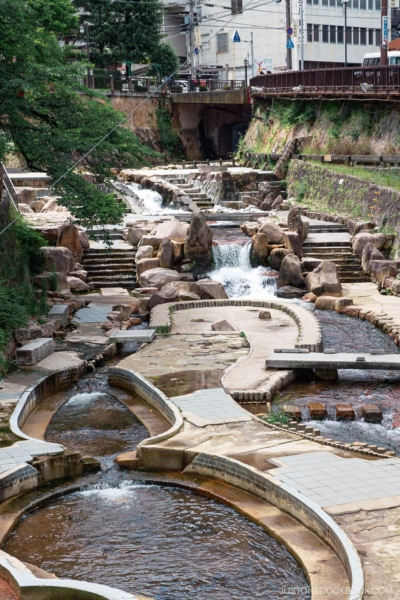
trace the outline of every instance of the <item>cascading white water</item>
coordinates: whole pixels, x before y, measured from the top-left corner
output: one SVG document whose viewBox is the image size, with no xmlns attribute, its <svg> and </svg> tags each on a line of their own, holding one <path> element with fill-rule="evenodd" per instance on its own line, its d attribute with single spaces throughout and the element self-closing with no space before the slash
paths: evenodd
<svg viewBox="0 0 400 600">
<path fill-rule="evenodd" d="M 252 268 L 250 261 L 251 241 L 243 246 L 239 244 L 225 244 L 216 246 L 213 250 L 214 260 L 214 269 L 209 275 L 210 278 L 222 284 L 230 298 L 236 298 L 245 296 L 260 297 L 273 296 L 276 288 L 276 282 L 275 278 L 269 276 L 267 267 L 262 267 Z"/>
<path fill-rule="evenodd" d="M 139 184 L 135 183 L 131 183 L 126 186 L 134 193 L 135 197 L 139 200 L 145 212 L 151 214 L 166 214 L 171 213 L 182 212 L 181 210 L 177 209 L 168 208 L 163 206 L 163 199 L 161 195 L 157 192 L 152 190 L 146 189 L 142 189 Z"/>
</svg>

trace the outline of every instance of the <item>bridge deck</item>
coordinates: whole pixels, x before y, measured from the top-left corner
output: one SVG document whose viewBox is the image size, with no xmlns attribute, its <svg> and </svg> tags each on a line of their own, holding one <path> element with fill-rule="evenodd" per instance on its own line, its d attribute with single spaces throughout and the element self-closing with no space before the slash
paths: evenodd
<svg viewBox="0 0 400 600">
<path fill-rule="evenodd" d="M 281 352 L 270 355 L 266 360 L 266 368 L 283 369 L 364 369 L 395 370 L 400 369 L 400 354 L 392 354 L 378 355 L 362 353 L 353 354 L 351 353 L 310 353 Z"/>
</svg>

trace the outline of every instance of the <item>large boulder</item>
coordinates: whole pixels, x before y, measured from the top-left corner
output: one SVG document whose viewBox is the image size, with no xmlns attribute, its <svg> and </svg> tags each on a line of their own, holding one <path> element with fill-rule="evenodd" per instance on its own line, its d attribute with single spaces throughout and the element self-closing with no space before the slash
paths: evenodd
<svg viewBox="0 0 400 600">
<path fill-rule="evenodd" d="M 130 227 L 127 231 L 126 238 L 129 243 L 133 246 L 137 246 L 141 240 L 143 236 L 143 232 L 142 230 L 138 228 Z"/>
<path fill-rule="evenodd" d="M 211 329 L 214 331 L 235 331 L 235 329 L 227 320 L 223 319 L 222 319 L 215 322 L 211 325 Z"/>
<path fill-rule="evenodd" d="M 283 232 L 282 228 L 277 225 L 273 223 L 266 222 L 260 226 L 258 233 L 262 233 L 267 237 L 268 243 L 273 245 L 275 244 L 279 244 L 283 243 Z"/>
<path fill-rule="evenodd" d="M 301 263 L 299 258 L 293 254 L 289 254 L 283 259 L 281 267 L 277 280 L 277 288 L 288 286 L 299 288 L 304 287 L 304 276 L 303 278 Z"/>
<path fill-rule="evenodd" d="M 369 264 L 370 268 L 371 276 L 372 281 L 377 283 L 382 284 L 386 277 L 391 277 L 395 278 L 397 274 L 399 268 L 400 262 L 396 261 L 386 260 L 371 260 Z"/>
<path fill-rule="evenodd" d="M 145 234 L 147 235 L 143 235 L 139 244 L 139 247 L 148 245 L 152 246 L 155 252 L 157 253 L 162 241 L 162 238 L 157 237 L 153 235 L 149 235 Z"/>
<path fill-rule="evenodd" d="M 84 292 L 89 291 L 89 286 L 79 278 L 77 277 L 67 277 L 68 285 L 69 283 L 69 288 L 74 292 Z"/>
<path fill-rule="evenodd" d="M 55 271 L 61 273 L 66 276 L 70 272 L 75 270 L 75 260 L 73 254 L 68 248 L 62 247 L 42 247 L 41 250 L 44 256 L 44 270 L 50 272 Z"/>
<path fill-rule="evenodd" d="M 43 289 L 45 285 L 47 290 L 50 290 L 50 277 L 53 281 L 53 273 L 49 272 L 44 272 L 37 275 L 32 279 L 32 283 L 36 286 Z M 59 272 L 54 274 L 57 278 L 57 289 L 52 291 L 64 290 L 70 288 L 66 275 Z"/>
<path fill-rule="evenodd" d="M 240 230 L 244 232 L 247 235 L 251 237 L 257 233 L 259 229 L 259 224 L 256 222 L 245 222 L 240 225 Z"/>
<path fill-rule="evenodd" d="M 33 209 L 34 212 L 40 212 L 43 207 L 44 207 L 45 203 L 43 200 L 37 199 L 39 200 L 34 200 L 34 201 L 30 203 L 30 208 Z"/>
<path fill-rule="evenodd" d="M 293 232 L 298 233 L 302 240 L 306 239 L 308 233 L 309 225 L 309 221 L 303 221 L 301 217 L 301 210 L 297 207 L 293 207 L 289 212 L 287 220 L 289 232 Z"/>
<path fill-rule="evenodd" d="M 188 235 L 189 225 L 188 223 L 183 223 L 176 219 L 162 223 L 157 226 L 155 237 L 163 239 L 167 238 L 170 240 L 183 243 Z"/>
<path fill-rule="evenodd" d="M 305 280 L 308 292 L 313 292 L 316 296 L 320 296 L 324 294 L 334 296 L 340 296 L 342 289 L 336 265 L 333 261 L 323 261 L 317 268 L 307 275 L 306 280 Z"/>
<path fill-rule="evenodd" d="M 192 214 L 187 236 L 185 240 L 184 252 L 186 257 L 191 261 L 196 263 L 198 270 L 206 269 L 210 267 L 213 259 L 212 252 L 212 246 L 213 234 L 211 229 L 207 224 L 204 214 L 200 212 L 197 212 Z"/>
<path fill-rule="evenodd" d="M 159 291 L 166 285 L 175 281 L 179 281 L 180 277 L 176 271 L 159 267 L 147 270 L 140 275 L 140 284 L 144 287 L 156 287 Z"/>
<path fill-rule="evenodd" d="M 387 241 L 386 235 L 380 233 L 374 234 L 363 232 L 359 232 L 353 239 L 352 243 L 352 247 L 353 253 L 357 255 L 360 258 L 362 258 L 363 249 L 367 243 L 371 243 L 373 246 L 379 250 L 383 248 Z"/>
<path fill-rule="evenodd" d="M 140 246 L 137 251 L 135 257 L 136 264 L 140 260 L 144 259 L 153 258 L 153 247 L 149 245 L 145 245 L 147 246 Z"/>
<path fill-rule="evenodd" d="M 298 287 L 288 286 L 283 286 L 277 290 L 276 295 L 277 297 L 285 299 L 299 299 L 303 298 L 304 294 L 304 289 L 296 288 Z"/>
<path fill-rule="evenodd" d="M 197 294 L 202 299 L 227 299 L 228 297 L 226 292 L 224 288 L 221 283 L 214 281 L 210 279 L 203 279 L 191 284 L 191 292 Z"/>
<path fill-rule="evenodd" d="M 86 232 L 80 229 L 79 232 L 79 240 L 83 249 L 88 249 L 90 246 L 90 242 L 89 237 Z"/>
<path fill-rule="evenodd" d="M 172 287 L 166 286 L 156 293 L 152 295 L 147 304 L 149 310 L 160 304 L 162 304 L 176 301 L 180 301 L 179 292 Z"/>
<path fill-rule="evenodd" d="M 384 255 L 378 249 L 374 247 L 372 243 L 368 242 L 364 247 L 362 254 L 361 264 L 362 262 L 362 268 L 366 273 L 370 273 L 371 269 L 370 265 L 371 261 L 380 260 L 385 260 Z"/>
<path fill-rule="evenodd" d="M 311 257 L 303 257 L 302 261 L 301 261 L 303 269 L 308 272 L 315 270 L 319 265 L 322 261 L 322 259 L 315 258 Z"/>
<path fill-rule="evenodd" d="M 61 227 L 58 237 L 57 242 L 57 247 L 61 247 L 68 248 L 73 254 L 74 258 L 80 260 L 82 256 L 83 252 L 82 245 L 80 241 L 80 232 L 78 229 L 78 227 L 72 224 L 68 224 Z"/>
<path fill-rule="evenodd" d="M 267 236 L 263 233 L 258 233 L 253 236 L 252 241 L 252 255 L 260 264 L 266 265 L 268 260 L 269 252 L 269 247 L 268 240 Z"/>
<path fill-rule="evenodd" d="M 143 273 L 147 271 L 156 269 L 156 268 L 160 267 L 160 260 L 157 258 L 149 258 L 145 259 L 141 259 L 136 262 L 137 278 L 140 279 Z M 147 287 L 149 286 L 144 286 Z"/>
<path fill-rule="evenodd" d="M 175 250 L 174 243 L 169 239 L 165 237 L 162 242 L 157 255 L 160 260 L 160 267 L 165 268 L 172 268 L 174 265 L 174 258 Z"/>
<path fill-rule="evenodd" d="M 24 203 L 19 203 L 18 206 L 19 212 L 23 214 L 34 213 L 34 211 L 29 205 Z"/>
<path fill-rule="evenodd" d="M 293 254 L 293 251 L 285 248 L 275 248 L 277 249 L 273 249 L 270 255 L 269 259 L 272 269 L 279 271 L 281 267 L 283 261 L 286 256 L 290 254 Z"/>
<path fill-rule="evenodd" d="M 174 281 L 172 282 L 167 284 L 161 289 L 165 289 L 170 287 L 178 291 L 179 292 L 192 293 L 193 291 L 192 287 L 190 287 L 194 284 L 192 282 L 180 281 Z"/>
<path fill-rule="evenodd" d="M 285 248 L 292 251 L 295 255 L 302 259 L 303 256 L 303 249 L 301 236 L 295 232 L 284 232 L 283 235 Z"/>
</svg>

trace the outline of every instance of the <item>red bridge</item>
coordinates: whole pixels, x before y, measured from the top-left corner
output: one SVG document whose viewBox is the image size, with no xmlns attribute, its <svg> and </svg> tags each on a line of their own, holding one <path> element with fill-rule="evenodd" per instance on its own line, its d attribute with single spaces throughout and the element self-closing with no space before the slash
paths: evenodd
<svg viewBox="0 0 400 600">
<path fill-rule="evenodd" d="M 400 98 L 400 66 L 390 66 L 358 67 L 295 71 L 291 71 L 257 76 L 250 81 L 251 93 L 253 97 L 311 98 L 336 98 L 377 99 L 388 100 Z"/>
</svg>

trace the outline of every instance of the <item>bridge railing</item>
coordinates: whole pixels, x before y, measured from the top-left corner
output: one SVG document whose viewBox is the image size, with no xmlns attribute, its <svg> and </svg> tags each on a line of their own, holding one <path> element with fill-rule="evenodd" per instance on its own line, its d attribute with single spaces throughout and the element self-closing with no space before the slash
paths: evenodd
<svg viewBox="0 0 400 600">
<path fill-rule="evenodd" d="M 387 66 L 365 67 L 360 67 L 325 69 L 297 71 L 292 71 L 262 75 L 257 76 L 250 81 L 250 85 L 272 91 L 288 91 L 299 92 L 309 90 L 317 91 L 342 90 L 360 90 L 364 92 L 373 91 L 400 91 L 400 66 Z"/>
</svg>

